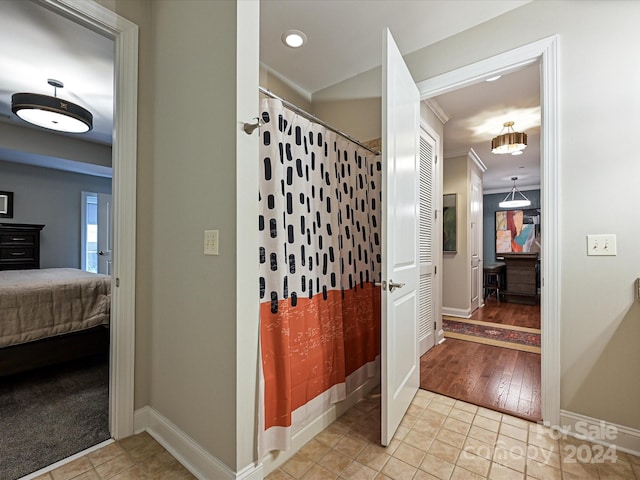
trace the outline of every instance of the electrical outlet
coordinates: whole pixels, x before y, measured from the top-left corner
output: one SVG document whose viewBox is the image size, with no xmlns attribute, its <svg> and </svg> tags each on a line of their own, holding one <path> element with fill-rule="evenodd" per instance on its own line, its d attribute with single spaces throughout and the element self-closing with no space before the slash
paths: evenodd
<svg viewBox="0 0 640 480">
<path fill-rule="evenodd" d="M 218 255 L 219 247 L 219 230 L 205 230 L 204 233 L 204 255 Z"/>
<path fill-rule="evenodd" d="M 617 254 L 616 241 L 616 234 L 600 234 L 598 235 L 587 235 L 587 255 L 592 256 L 614 256 Z"/>
</svg>

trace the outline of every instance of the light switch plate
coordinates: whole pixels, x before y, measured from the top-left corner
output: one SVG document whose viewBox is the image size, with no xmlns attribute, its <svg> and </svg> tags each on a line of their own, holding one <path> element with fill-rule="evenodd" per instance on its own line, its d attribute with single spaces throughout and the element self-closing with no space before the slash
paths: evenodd
<svg viewBox="0 0 640 480">
<path fill-rule="evenodd" d="M 219 247 L 219 230 L 205 230 L 204 233 L 204 255 L 218 255 Z"/>
<path fill-rule="evenodd" d="M 613 256 L 617 255 L 616 242 L 616 234 L 599 234 L 597 235 L 587 235 L 587 255 L 592 256 Z"/>
</svg>

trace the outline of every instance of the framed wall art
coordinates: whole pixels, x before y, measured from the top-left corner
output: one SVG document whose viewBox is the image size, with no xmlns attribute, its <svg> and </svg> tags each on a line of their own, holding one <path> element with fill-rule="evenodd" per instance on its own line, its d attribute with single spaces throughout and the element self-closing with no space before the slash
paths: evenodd
<svg viewBox="0 0 640 480">
<path fill-rule="evenodd" d="M 0 191 L 0 218 L 13 218 L 13 192 Z"/>
<path fill-rule="evenodd" d="M 503 259 L 499 254 L 508 253 L 529 253 L 540 252 L 541 246 L 540 209 L 531 209 L 509 210 L 496 211 L 496 259 Z"/>
<path fill-rule="evenodd" d="M 457 194 L 445 194 L 443 197 L 443 252 L 448 253 L 457 253 Z"/>
</svg>

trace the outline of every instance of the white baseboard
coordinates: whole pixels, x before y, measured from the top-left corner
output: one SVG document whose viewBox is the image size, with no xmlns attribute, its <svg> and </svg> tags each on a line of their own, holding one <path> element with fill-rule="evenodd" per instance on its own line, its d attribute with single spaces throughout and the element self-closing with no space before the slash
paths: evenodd
<svg viewBox="0 0 640 480">
<path fill-rule="evenodd" d="M 238 472 L 235 472 L 217 458 L 205 450 L 194 440 L 169 420 L 149 406 L 145 406 L 134 413 L 134 432 L 139 433 L 146 431 L 186 468 L 196 477 L 201 480 L 264 480 L 262 465 L 250 465 Z"/>
<path fill-rule="evenodd" d="M 301 430 L 294 434 L 291 440 L 291 448 L 286 451 L 272 451 L 266 454 L 262 460 L 263 473 L 266 476 L 278 468 L 297 453 L 303 446 L 343 414 L 356 403 L 366 397 L 369 392 L 380 383 L 380 378 L 376 376 L 371 378 L 365 383 L 350 394 L 345 400 L 333 405 L 326 411 Z"/>
<path fill-rule="evenodd" d="M 594 443 L 606 446 L 615 446 L 617 450 L 639 456 L 640 454 L 640 430 L 635 429 L 607 422 L 571 412 L 560 410 L 560 429 L 562 433 L 581 439 L 585 439 Z"/>
<path fill-rule="evenodd" d="M 442 307 L 442 314 L 445 315 L 463 318 L 469 318 L 471 317 L 471 313 L 470 309 L 462 309 L 446 307 Z"/>
<path fill-rule="evenodd" d="M 138 434 L 144 432 L 147 428 L 150 423 L 149 417 L 151 409 L 148 405 L 139 409 L 134 412 L 134 434 Z"/>
</svg>

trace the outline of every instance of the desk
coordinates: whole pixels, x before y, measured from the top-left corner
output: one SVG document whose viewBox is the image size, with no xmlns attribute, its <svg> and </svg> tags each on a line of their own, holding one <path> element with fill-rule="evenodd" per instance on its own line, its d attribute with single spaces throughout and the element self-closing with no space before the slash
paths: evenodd
<svg viewBox="0 0 640 480">
<path fill-rule="evenodd" d="M 539 300 L 538 295 L 538 284 L 537 280 L 538 260 L 538 253 L 503 253 L 506 269 L 506 289 L 504 293 L 506 301 L 513 303 L 537 304 Z"/>
</svg>

